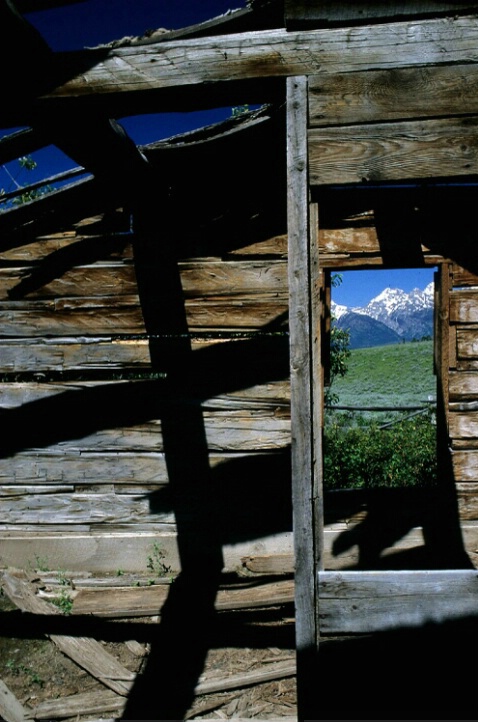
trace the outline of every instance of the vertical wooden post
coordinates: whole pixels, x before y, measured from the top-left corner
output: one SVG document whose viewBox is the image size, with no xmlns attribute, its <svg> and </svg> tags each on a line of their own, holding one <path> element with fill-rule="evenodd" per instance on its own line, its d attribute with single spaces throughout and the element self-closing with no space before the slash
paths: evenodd
<svg viewBox="0 0 478 722">
<path fill-rule="evenodd" d="M 317 304 L 317 285 L 314 279 L 318 261 L 316 248 L 311 250 L 307 147 L 307 77 L 295 77 L 287 80 L 287 151 L 288 173 L 288 235 L 290 366 L 292 443 L 292 490 L 295 557 L 298 720 L 314 718 L 315 673 L 318 641 L 317 610 L 317 516 L 316 511 L 318 492 L 317 469 L 322 464 L 316 453 L 320 446 L 316 416 L 318 406 L 316 402 L 318 391 L 313 378 L 320 378 L 320 365 L 316 367 L 319 344 L 320 313 Z"/>
</svg>

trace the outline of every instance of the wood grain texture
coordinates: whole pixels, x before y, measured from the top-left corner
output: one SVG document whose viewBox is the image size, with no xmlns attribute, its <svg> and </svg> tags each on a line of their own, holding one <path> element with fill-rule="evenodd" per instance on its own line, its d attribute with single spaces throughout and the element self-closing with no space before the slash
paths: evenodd
<svg viewBox="0 0 478 722">
<path fill-rule="evenodd" d="M 310 129 L 309 134 L 310 180 L 312 185 L 360 183 L 435 177 L 472 175 L 478 173 L 478 118 L 474 116 L 463 119 L 427 120 L 398 122 L 324 129 Z"/>
<path fill-rule="evenodd" d="M 478 322 L 478 294 L 476 290 L 453 290 L 450 295 L 450 323 L 474 324 Z"/>
<path fill-rule="evenodd" d="M 454 15 L 458 12 L 474 12 L 478 6 L 471 2 L 447 2 L 440 0 L 433 1 L 425 0 L 415 1 L 411 4 L 405 0 L 394 0 L 384 3 L 379 0 L 335 0 L 331 2 L 327 0 L 285 0 L 285 19 L 288 27 L 306 26 L 313 27 L 355 24 L 355 23 L 366 24 L 373 22 L 388 20 L 396 20 L 405 17 L 446 14 Z"/>
<path fill-rule="evenodd" d="M 28 718 L 27 710 L 23 706 L 14 694 L 4 682 L 0 679 L 0 713 L 5 722 L 25 722 Z"/>
<path fill-rule="evenodd" d="M 314 577 L 315 563 L 315 544 L 312 499 L 314 478 L 312 464 L 313 457 L 312 434 L 311 325 L 310 310 L 309 219 L 307 164 L 306 106 L 307 78 L 300 77 L 288 80 L 288 108 L 287 153 L 289 174 L 288 183 L 288 208 L 290 327 L 292 486 L 294 537 L 297 563 L 296 570 L 296 637 L 298 650 L 316 647 L 316 631 L 315 606 L 316 602 Z"/>
<path fill-rule="evenodd" d="M 478 360 L 478 343 L 477 330 L 474 328 L 458 328 L 456 332 L 457 352 L 458 358 L 470 361 Z"/>
<path fill-rule="evenodd" d="M 478 69 L 471 65 L 421 67 L 338 74 L 318 74 L 309 78 L 309 127 L 357 124 L 386 121 L 390 122 L 415 118 L 476 114 L 478 110 L 477 92 L 478 82 Z"/>
<path fill-rule="evenodd" d="M 442 64 L 445 57 L 448 64 L 476 62 L 477 27 L 475 17 L 449 17 L 354 28 L 353 34 L 347 29 L 315 30 L 305 33 L 276 30 L 158 43 L 139 46 L 56 54 L 57 72 L 52 71 L 50 78 L 55 88 L 43 91 L 43 105 L 48 108 L 48 101 L 72 99 L 77 105 L 79 98 L 94 97 L 96 105 L 107 95 L 110 112 L 114 114 L 114 97 L 127 92 L 131 110 L 134 94 L 163 91 L 162 111 L 188 107 L 188 98 L 191 105 L 197 104 L 199 88 L 204 102 L 217 104 L 220 97 L 223 105 L 226 84 L 235 81 L 259 79 L 265 93 L 264 78 L 310 75 L 320 72 L 352 72 L 361 70 Z M 14 109 L 5 108 L 11 115 Z"/>
<path fill-rule="evenodd" d="M 452 371 L 449 378 L 450 401 L 473 401 L 478 399 L 478 373 L 471 371 L 454 372 Z M 475 332 L 469 332 L 474 336 Z"/>
<path fill-rule="evenodd" d="M 452 460 L 455 480 L 458 482 L 463 482 L 470 483 L 478 481 L 478 450 L 460 451 L 456 450 L 452 452 Z M 478 490 L 473 486 L 472 492 L 475 496 Z"/>
<path fill-rule="evenodd" d="M 477 570 L 469 571 L 454 570 L 439 572 L 323 572 L 319 573 L 319 588 L 321 616 L 321 631 L 325 634 L 367 633 L 400 628 L 419 627 L 426 623 L 441 623 L 445 621 L 476 615 L 478 608 L 478 574 Z"/>
<path fill-rule="evenodd" d="M 478 410 L 467 412 L 451 412 L 449 415 L 449 419 L 450 435 L 453 440 L 459 439 L 476 440 L 478 439 Z"/>
</svg>

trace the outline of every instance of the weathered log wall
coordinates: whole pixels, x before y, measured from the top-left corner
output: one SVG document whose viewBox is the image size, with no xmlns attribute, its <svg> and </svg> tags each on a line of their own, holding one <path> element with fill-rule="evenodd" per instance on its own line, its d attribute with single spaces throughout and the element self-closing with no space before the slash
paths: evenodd
<svg viewBox="0 0 478 722">
<path fill-rule="evenodd" d="M 226 549 L 226 567 L 238 566 L 242 556 L 261 550 L 291 552 L 289 453 L 290 438 L 287 319 L 287 270 L 283 240 L 247 245 L 224 260 L 220 256 L 178 261 L 191 353 L 186 365 L 184 359 L 184 339 L 179 334 L 152 340 L 145 327 L 137 283 L 133 233 L 97 233 L 98 218 L 73 230 L 35 239 L 0 253 L 1 383 L 2 451 L 0 461 L 0 508 L 1 564 L 34 564 L 36 556 L 47 560 L 48 565 L 109 569 L 144 569 L 154 541 L 160 541 L 173 568 L 180 566 L 176 539 L 178 514 L 182 520 L 182 533 L 188 535 L 187 515 L 203 514 L 203 524 L 217 526 L 217 539 Z M 193 454 L 202 433 L 208 453 L 209 483 L 207 502 L 196 499 L 190 508 L 191 486 L 204 475 L 203 461 L 198 459 L 196 475 L 183 493 L 176 473 L 174 494 L 169 480 L 180 452 Z M 171 416 L 177 420 L 178 441 L 164 440 L 163 418 L 170 435 Z M 153 365 L 151 345 L 161 346 L 165 360 L 155 351 Z M 199 410 L 200 422 L 190 414 L 191 406 Z"/>
<path fill-rule="evenodd" d="M 474 564 L 477 556 L 473 546 L 478 524 L 478 515 L 474 499 L 478 477 L 477 454 L 478 424 L 476 420 L 478 384 L 475 340 L 478 333 L 478 270 L 472 249 L 477 229 L 473 211 L 477 188 L 458 182 L 463 174 L 474 173 L 477 134 L 473 116 L 477 109 L 468 84 L 473 85 L 474 70 L 459 65 L 373 70 L 338 75 L 325 73 L 309 77 L 309 154 L 311 191 L 319 207 L 319 253 L 323 268 L 337 269 L 438 266 L 435 354 L 438 392 L 444 427 L 438 437 L 440 478 L 450 477 L 454 490 L 447 503 L 430 497 L 428 513 L 423 506 L 420 520 L 404 521 L 402 531 L 407 530 L 396 546 L 402 550 L 418 548 L 416 531 L 429 539 L 437 536 L 427 529 L 427 515 L 434 509 L 444 528 L 460 528 L 468 556 Z M 366 540 L 367 526 L 358 521 L 350 531 L 350 519 L 341 512 L 334 521 L 344 525 L 336 536 L 327 526 L 326 537 L 332 535 L 331 549 L 347 555 L 358 539 L 365 566 L 378 563 L 373 557 L 380 545 Z M 368 512 L 376 518 L 376 539 L 381 537 L 381 525 L 387 528 L 387 504 L 381 504 L 379 515 L 373 503 Z M 391 502 L 397 516 L 407 516 L 406 508 Z M 456 516 L 443 514 L 443 507 L 456 508 Z M 458 183 L 436 183 L 436 179 L 455 178 Z M 353 10 L 347 5 L 336 7 L 339 14 Z M 397 181 L 401 182 L 400 188 L 389 185 Z M 326 553 L 325 564 L 330 567 Z"/>
</svg>

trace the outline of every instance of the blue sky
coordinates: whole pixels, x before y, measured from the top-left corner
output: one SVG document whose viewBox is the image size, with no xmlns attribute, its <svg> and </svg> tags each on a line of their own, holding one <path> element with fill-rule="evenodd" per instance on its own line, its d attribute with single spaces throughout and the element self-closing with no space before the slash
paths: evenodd
<svg viewBox="0 0 478 722">
<path fill-rule="evenodd" d="M 50 47 L 55 51 L 72 50 L 90 47 L 129 35 L 142 35 L 148 30 L 160 28 L 175 29 L 188 26 L 220 15 L 232 8 L 246 8 L 246 0 L 134 0 L 87 0 L 72 5 L 46 11 L 29 13 L 25 16 L 39 31 Z M 406 292 L 416 288 L 423 289 L 433 279 L 433 271 L 425 269 L 390 271 L 353 271 L 344 273 L 342 285 L 332 291 L 334 302 L 349 306 L 363 306 L 387 286 L 402 288 Z M 156 114 L 119 119 L 136 143 L 146 143 L 219 121 L 230 115 L 231 107 L 196 113 L 180 113 Z M 8 164 L 8 169 L 22 185 L 66 170 L 76 165 L 59 151 L 51 147 L 32 154 L 38 165 L 36 170 L 31 172 L 21 171 L 16 163 Z M 12 189 L 11 181 L 6 172 L 0 168 L 0 188 Z M 0 129 L 0 135 L 11 132 L 16 129 Z M 244 102 L 238 98 L 238 104 Z"/>
<path fill-rule="evenodd" d="M 45 11 L 39 11 L 25 14 L 26 19 L 35 26 L 53 51 L 69 51 L 93 46 L 130 35 L 141 35 L 149 30 L 161 28 L 177 29 L 213 18 L 233 9 L 246 7 L 246 0 L 133 0 L 88 0 L 75 4 Z M 231 107 L 195 113 L 174 113 L 154 114 L 118 119 L 137 144 L 144 144 L 175 135 L 225 119 L 231 114 Z M 23 185 L 64 171 L 76 165 L 53 146 L 37 152 L 31 155 L 37 163 L 37 170 L 27 173 L 21 172 L 16 163 L 8 164 L 7 168 L 17 181 Z M 6 171 L 0 168 L 0 187 L 7 191 L 13 190 L 12 182 Z M 18 129 L 0 129 L 0 136 L 8 134 Z M 238 105 L 243 103 L 243 99 L 238 99 Z"/>
<path fill-rule="evenodd" d="M 422 268 L 418 269 L 377 270 L 367 271 L 349 271 L 342 273 L 342 283 L 337 287 L 332 289 L 332 298 L 335 303 L 347 306 L 364 306 L 384 289 L 388 287 L 401 289 L 408 292 L 416 288 L 423 290 L 433 279 L 434 268 Z"/>
</svg>

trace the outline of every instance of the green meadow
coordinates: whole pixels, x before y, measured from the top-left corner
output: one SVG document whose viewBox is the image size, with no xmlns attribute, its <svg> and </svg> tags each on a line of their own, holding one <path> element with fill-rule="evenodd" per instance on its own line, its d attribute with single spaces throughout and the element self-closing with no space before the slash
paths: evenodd
<svg viewBox="0 0 478 722">
<path fill-rule="evenodd" d="M 406 406 L 426 404 L 430 399 L 436 400 L 436 380 L 433 367 L 433 341 L 407 342 L 399 344 L 357 349 L 352 350 L 346 375 L 342 378 L 336 378 L 332 386 L 332 392 L 338 396 L 338 406 Z"/>
</svg>

